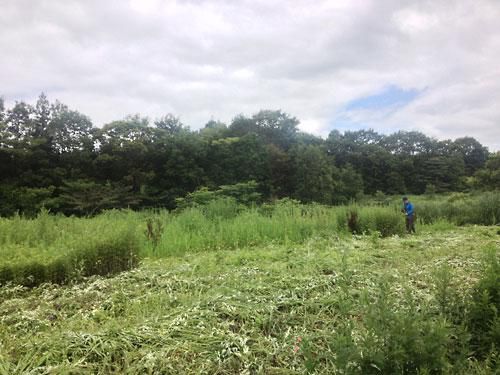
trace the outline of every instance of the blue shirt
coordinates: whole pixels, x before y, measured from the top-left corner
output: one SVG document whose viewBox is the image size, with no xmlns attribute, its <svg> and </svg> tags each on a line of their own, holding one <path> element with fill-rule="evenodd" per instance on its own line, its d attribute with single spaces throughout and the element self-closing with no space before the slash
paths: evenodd
<svg viewBox="0 0 500 375">
<path fill-rule="evenodd" d="M 409 202 L 408 202 L 404 205 L 405 211 L 407 216 L 412 216 L 414 213 L 414 209 L 413 205 Z"/>
</svg>

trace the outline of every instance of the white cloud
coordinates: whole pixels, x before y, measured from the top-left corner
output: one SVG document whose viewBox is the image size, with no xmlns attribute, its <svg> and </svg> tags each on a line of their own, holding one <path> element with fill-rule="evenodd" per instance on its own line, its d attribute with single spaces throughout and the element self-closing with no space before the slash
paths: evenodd
<svg viewBox="0 0 500 375">
<path fill-rule="evenodd" d="M 451 138 L 472 135 L 493 149 L 500 149 L 500 68 L 500 3 L 495 0 L 446 0 L 407 2 L 392 0 L 319 1 L 209 0 L 56 1 L 6 0 L 1 3 L 0 22 L 0 92 L 10 104 L 15 100 L 33 100 L 42 91 L 89 115 L 97 125 L 137 112 L 154 117 L 171 111 L 194 128 L 200 127 L 212 117 L 227 121 L 239 113 L 251 114 L 263 108 L 278 108 L 288 112 L 302 120 L 301 129 L 323 135 L 328 133 L 335 118 L 346 115 L 359 127 L 372 127 L 377 130 L 416 129 L 440 138 Z M 352 100 L 378 92 L 388 85 L 424 91 L 412 103 L 398 110 L 345 111 L 345 106 Z"/>
</svg>

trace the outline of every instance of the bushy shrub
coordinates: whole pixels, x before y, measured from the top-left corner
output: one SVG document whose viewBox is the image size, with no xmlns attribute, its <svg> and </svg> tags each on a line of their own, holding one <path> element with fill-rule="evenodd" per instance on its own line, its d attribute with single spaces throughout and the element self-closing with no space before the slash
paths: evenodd
<svg viewBox="0 0 500 375">
<path fill-rule="evenodd" d="M 412 297 L 408 296 L 405 306 L 401 306 L 392 298 L 388 296 L 388 292 L 383 285 L 375 296 L 375 302 L 368 304 L 364 320 L 365 332 L 362 337 L 360 348 L 363 354 L 360 364 L 363 374 L 376 373 L 402 373 L 435 372 L 445 368 L 449 365 L 448 352 L 451 341 L 451 332 L 444 319 L 431 317 L 418 307 Z"/>
<path fill-rule="evenodd" d="M 338 373 L 349 374 L 402 374 L 425 373 L 440 373 L 445 369 L 452 369 L 454 365 L 451 353 L 455 344 L 453 340 L 454 331 L 443 317 L 433 316 L 429 307 L 419 304 L 409 291 L 403 301 L 391 295 L 391 287 L 387 282 L 381 281 L 376 289 L 362 295 L 360 304 L 355 311 L 349 310 L 341 312 L 350 319 L 340 319 L 325 347 L 323 342 L 314 343 L 305 338 L 306 348 L 303 352 L 305 365 L 310 372 L 314 372 L 321 363 L 332 363 Z"/>
<path fill-rule="evenodd" d="M 256 181 L 250 180 L 252 181 L 243 182 L 231 185 L 221 185 L 218 190 L 211 190 L 206 187 L 202 187 L 195 191 L 187 194 L 184 198 L 175 198 L 177 209 L 182 210 L 191 207 L 205 206 L 216 200 L 228 200 L 242 205 L 249 206 L 255 205 L 261 201 L 261 194 L 257 191 L 259 186 Z"/>
<path fill-rule="evenodd" d="M 358 211 L 355 209 L 349 209 L 347 215 L 347 226 L 351 232 L 355 234 L 363 232 L 362 227 L 360 224 L 359 219 Z"/>
<path fill-rule="evenodd" d="M 392 208 L 388 207 L 378 207 L 374 206 L 368 207 L 361 207 L 351 206 L 347 211 L 347 215 L 345 220 L 347 220 L 347 226 L 352 233 L 358 234 L 362 234 L 374 232 L 378 232 L 383 237 L 385 237 L 397 234 L 399 235 L 404 234 L 404 217 L 398 212 Z"/>
<path fill-rule="evenodd" d="M 385 237 L 397 234 L 400 235 L 404 233 L 404 217 L 399 213 L 395 211 L 391 210 L 376 210 L 374 216 L 374 222 L 375 230 L 381 233 L 381 237 Z"/>
</svg>

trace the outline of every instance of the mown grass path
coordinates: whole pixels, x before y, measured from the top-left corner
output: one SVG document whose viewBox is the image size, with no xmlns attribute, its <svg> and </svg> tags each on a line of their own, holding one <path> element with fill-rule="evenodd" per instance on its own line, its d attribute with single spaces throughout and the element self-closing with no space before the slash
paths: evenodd
<svg viewBox="0 0 500 375">
<path fill-rule="evenodd" d="M 373 236 L 337 236 L 313 238 L 301 245 L 269 245 L 265 247 L 189 254 L 157 260 L 146 259 L 139 268 L 109 278 L 91 277 L 78 284 L 63 286 L 45 284 L 33 289 L 12 286 L 0 288 L 0 374 L 33 373 L 216 373 L 221 374 L 250 373 L 288 374 L 309 372 L 326 373 L 362 373 L 364 360 L 373 361 L 372 373 L 385 373 L 376 358 L 360 358 L 355 345 L 365 345 L 375 306 L 380 315 L 383 308 L 376 303 L 385 297 L 389 316 L 398 317 L 400 310 L 418 313 L 419 309 L 438 317 L 449 292 L 456 298 L 465 298 L 479 276 L 485 248 L 500 248 L 500 236 L 496 227 L 463 227 L 450 230 L 419 233 L 415 236 L 380 238 Z M 493 373 L 492 365 L 472 363 L 465 356 L 461 365 L 464 372 Z M 405 359 L 394 371 L 411 373 L 415 367 Z M 422 354 L 422 362 L 430 372 L 436 364 Z M 460 371 L 443 364 L 439 372 Z M 424 346 L 433 340 L 423 334 Z M 342 355 L 339 348 L 353 351 Z"/>
</svg>

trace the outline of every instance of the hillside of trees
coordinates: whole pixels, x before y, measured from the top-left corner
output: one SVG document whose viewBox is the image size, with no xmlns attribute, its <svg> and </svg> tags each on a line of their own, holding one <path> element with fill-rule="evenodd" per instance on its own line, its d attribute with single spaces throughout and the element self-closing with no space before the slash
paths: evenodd
<svg viewBox="0 0 500 375">
<path fill-rule="evenodd" d="M 89 118 L 59 102 L 50 103 L 42 93 L 34 105 L 19 101 L 9 109 L 0 98 L 0 215 L 7 216 L 17 213 L 34 216 L 42 207 L 65 214 L 92 215 L 104 209 L 130 207 L 135 209 L 156 207 L 175 208 L 176 199 L 203 187 L 211 189 L 252 181 L 262 200 L 289 197 L 305 202 L 332 204 L 344 203 L 362 194 L 415 194 L 479 189 L 490 190 L 500 187 L 500 153 L 492 154 L 474 138 L 466 137 L 453 140 L 436 140 L 418 132 L 401 131 L 388 135 L 379 134 L 372 130 L 348 131 L 341 133 L 334 129 L 326 139 L 298 131 L 299 119 L 281 111 L 263 110 L 250 117 L 238 115 L 228 124 L 211 120 L 200 130 L 193 131 L 170 113 L 153 121 L 137 114 L 109 123 L 100 128 L 94 126 Z"/>
</svg>

